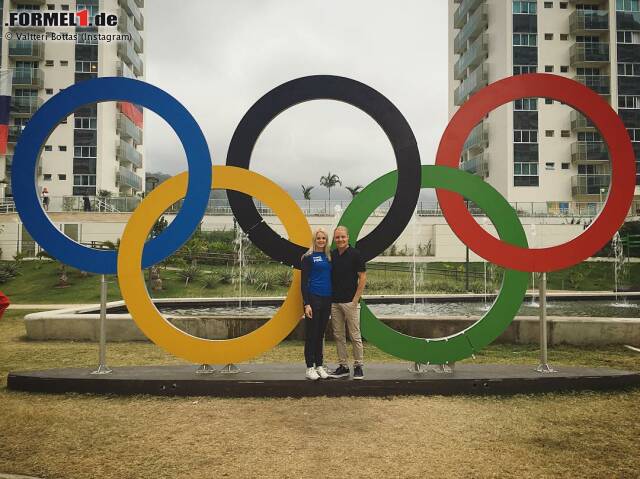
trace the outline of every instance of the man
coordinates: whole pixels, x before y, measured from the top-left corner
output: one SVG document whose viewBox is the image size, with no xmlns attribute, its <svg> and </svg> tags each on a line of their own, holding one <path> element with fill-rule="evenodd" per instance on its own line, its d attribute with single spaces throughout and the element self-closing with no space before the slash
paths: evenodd
<svg viewBox="0 0 640 479">
<path fill-rule="evenodd" d="M 332 297 L 331 318 L 334 337 L 336 342 L 339 366 L 330 376 L 334 378 L 348 377 L 350 374 L 346 344 L 345 325 L 352 342 L 354 361 L 354 370 L 353 379 L 363 379 L 363 345 L 360 331 L 359 312 L 359 301 L 366 283 L 366 266 L 359 251 L 349 245 L 349 236 L 347 228 L 340 225 L 334 232 L 334 241 L 336 248 L 332 253 Z"/>
</svg>

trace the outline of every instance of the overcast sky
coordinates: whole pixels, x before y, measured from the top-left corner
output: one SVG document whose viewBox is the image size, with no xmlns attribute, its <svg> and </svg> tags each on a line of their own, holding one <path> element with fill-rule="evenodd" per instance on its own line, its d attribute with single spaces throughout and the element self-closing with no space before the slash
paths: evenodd
<svg viewBox="0 0 640 479">
<path fill-rule="evenodd" d="M 147 80 L 169 92 L 190 110 L 204 131 L 215 164 L 225 164 L 229 141 L 238 122 L 255 101 L 271 89 L 294 78 L 316 74 L 329 74 L 349 77 L 370 85 L 391 100 L 406 117 L 418 141 L 423 163 L 433 163 L 438 141 L 447 121 L 447 2 L 440 0 L 348 0 L 309 1 L 305 0 L 191 0 L 183 2 L 152 0 L 145 4 L 145 71 Z M 324 198 L 327 190 L 318 185 L 320 176 L 330 171 L 339 175 L 345 185 L 365 184 L 396 167 L 393 152 L 385 135 L 376 122 L 355 107 L 334 101 L 318 100 L 292 107 L 276 118 L 263 132 L 253 152 L 251 168 L 267 176 L 299 196 L 300 184 L 316 185 L 311 198 Z M 147 171 L 161 171 L 174 174 L 187 168 L 184 153 L 174 133 L 161 119 L 147 110 L 145 133 Z M 348 196 L 346 190 L 332 192 L 332 197 Z"/>
</svg>

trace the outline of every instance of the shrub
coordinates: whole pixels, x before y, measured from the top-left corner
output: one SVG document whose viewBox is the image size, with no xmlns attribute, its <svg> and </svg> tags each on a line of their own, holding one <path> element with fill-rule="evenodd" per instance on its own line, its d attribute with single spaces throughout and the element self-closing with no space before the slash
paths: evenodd
<svg viewBox="0 0 640 479">
<path fill-rule="evenodd" d="M 185 280 L 185 286 L 187 286 L 190 281 L 192 282 L 198 279 L 201 275 L 201 269 L 197 265 L 193 264 L 183 268 L 179 270 L 177 274 L 181 279 Z"/>
<path fill-rule="evenodd" d="M 219 275 L 215 273 L 208 273 L 203 279 L 203 283 L 204 287 L 208 289 L 212 289 L 216 287 L 221 281 L 221 279 Z"/>
<path fill-rule="evenodd" d="M 18 264 L 15 262 L 2 262 L 0 265 L 0 283 L 4 283 L 12 279 L 20 274 Z"/>
</svg>

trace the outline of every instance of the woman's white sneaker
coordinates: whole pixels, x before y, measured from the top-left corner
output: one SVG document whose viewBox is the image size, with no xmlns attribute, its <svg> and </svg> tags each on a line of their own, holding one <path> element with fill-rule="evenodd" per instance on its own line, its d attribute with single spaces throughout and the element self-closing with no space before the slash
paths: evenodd
<svg viewBox="0 0 640 479">
<path fill-rule="evenodd" d="M 307 368 L 306 373 L 306 378 L 312 380 L 317 380 L 321 377 L 318 374 L 318 373 L 315 368 L 311 367 L 312 368 Z"/>
<path fill-rule="evenodd" d="M 321 379 L 328 379 L 329 377 L 329 375 L 325 367 L 324 366 L 320 366 L 316 368 L 316 371 L 318 375 Z"/>
</svg>

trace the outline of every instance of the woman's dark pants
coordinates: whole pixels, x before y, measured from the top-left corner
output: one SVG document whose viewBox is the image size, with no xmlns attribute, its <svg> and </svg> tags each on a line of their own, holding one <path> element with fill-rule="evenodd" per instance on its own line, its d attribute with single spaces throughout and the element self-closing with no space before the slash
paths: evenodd
<svg viewBox="0 0 640 479">
<path fill-rule="evenodd" d="M 331 309 L 331 297 L 325 297 L 310 295 L 310 303 L 312 310 L 313 318 L 304 317 L 305 328 L 305 343 L 304 354 L 307 367 L 323 366 L 323 351 L 325 330 L 329 320 Z"/>
</svg>

